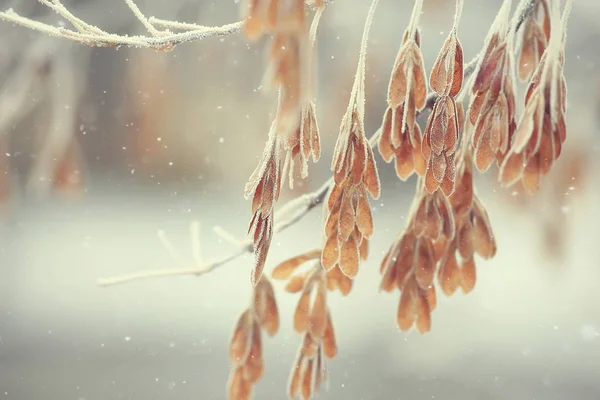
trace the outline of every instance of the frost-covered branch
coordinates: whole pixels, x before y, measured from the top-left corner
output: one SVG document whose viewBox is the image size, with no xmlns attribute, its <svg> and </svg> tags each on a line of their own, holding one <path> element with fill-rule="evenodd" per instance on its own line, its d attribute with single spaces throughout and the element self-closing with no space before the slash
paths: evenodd
<svg viewBox="0 0 600 400">
<path fill-rule="evenodd" d="M 243 21 L 236 22 L 219 26 L 205 26 L 158 19 L 153 17 L 147 18 L 133 0 L 124 0 L 134 15 L 146 29 L 149 35 L 120 35 L 107 32 L 80 19 L 72 13 L 58 0 L 38 0 L 43 4 L 71 23 L 73 29 L 59 27 L 31 19 L 18 14 L 12 9 L 0 12 L 0 19 L 49 35 L 66 39 L 93 47 L 118 47 L 125 46 L 129 47 L 148 48 L 166 51 L 170 50 L 178 44 L 211 38 L 227 36 L 241 32 Z M 307 7 L 315 8 L 315 1 L 306 1 Z M 325 0 L 325 4 L 333 3 L 333 0 Z M 180 31 L 172 32 L 169 28 Z M 163 27 L 162 31 L 156 27 Z"/>
</svg>

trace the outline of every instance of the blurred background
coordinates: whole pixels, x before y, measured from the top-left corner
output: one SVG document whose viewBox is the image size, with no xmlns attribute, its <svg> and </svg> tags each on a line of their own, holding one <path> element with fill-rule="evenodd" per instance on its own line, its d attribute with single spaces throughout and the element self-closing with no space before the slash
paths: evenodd
<svg viewBox="0 0 600 400">
<path fill-rule="evenodd" d="M 88 48 L 1 22 L 0 29 L 0 196 L 3 202 L 0 229 L 0 398 L 20 400 L 224 399 L 228 373 L 228 345 L 233 326 L 250 298 L 251 254 L 202 277 L 167 277 L 100 289 L 96 279 L 139 271 L 179 266 L 157 240 L 156 230 L 165 230 L 176 247 L 192 264 L 189 225 L 193 219 L 201 222 L 201 246 L 205 259 L 218 258 L 236 250 L 210 230 L 216 224 L 244 239 L 251 207 L 243 198 L 243 186 L 259 159 L 273 115 L 276 97 L 260 90 L 265 43 L 249 45 L 240 35 L 179 45 L 169 54 L 143 49 Z M 353 292 L 346 298 L 329 296 L 340 352 L 328 365 L 330 386 L 322 399 L 600 399 L 600 390 L 600 128 L 600 25 L 600 4 L 595 0 L 576 0 L 570 17 L 566 53 L 568 92 L 568 138 L 564 152 L 537 195 L 527 196 L 519 187 L 500 189 L 493 170 L 476 179 L 479 192 L 488 209 L 498 245 L 497 257 L 487 263 L 479 259 L 475 292 L 439 299 L 430 334 L 399 333 L 395 320 L 399 294 L 378 293 L 379 265 L 392 240 L 403 228 L 416 181 L 399 182 L 392 167 L 377 158 L 384 194 L 373 204 L 376 227 L 369 260 L 362 266 Z M 338 0 L 325 10 L 318 35 L 318 80 L 317 109 L 323 144 L 323 160 L 311 166 L 309 179 L 282 193 L 282 201 L 320 186 L 329 175 L 332 149 L 348 99 L 358 56 L 359 41 L 370 1 Z M 389 75 L 412 8 L 412 0 L 379 1 L 368 47 L 366 130 L 373 133 L 382 121 Z M 301 338 L 290 327 L 297 296 L 276 290 L 283 325 L 278 335 L 265 341 L 266 371 L 256 390 L 256 399 L 284 399 L 288 374 Z M 233 0 L 140 0 L 136 3 L 146 15 L 217 26 L 239 20 L 239 3 Z M 75 15 L 112 33 L 145 33 L 122 0 L 63 1 Z M 315 210 L 298 224 L 274 238 L 266 270 L 282 260 L 321 245 L 321 212 Z M 453 0 L 425 0 L 421 35 L 427 73 L 452 24 Z M 459 32 L 467 60 L 478 52 L 501 1 L 466 1 Z M 55 25 L 68 24 L 35 0 L 0 1 L 0 9 L 14 7 L 20 14 Z"/>
</svg>

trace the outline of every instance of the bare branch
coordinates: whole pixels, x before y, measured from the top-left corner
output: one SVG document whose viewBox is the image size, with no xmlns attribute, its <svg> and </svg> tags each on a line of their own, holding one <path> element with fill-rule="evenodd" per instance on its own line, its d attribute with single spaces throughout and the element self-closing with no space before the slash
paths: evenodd
<svg viewBox="0 0 600 400">
<path fill-rule="evenodd" d="M 71 23 L 76 30 L 59 27 L 44 23 L 19 15 L 12 8 L 0 13 L 0 19 L 49 35 L 66 39 L 93 47 L 118 47 L 122 46 L 142 48 L 149 48 L 157 50 L 168 51 L 179 44 L 216 37 L 222 37 L 240 33 L 244 21 L 213 27 L 158 19 L 153 17 L 147 18 L 139 9 L 133 0 L 124 0 L 135 16 L 144 26 L 151 36 L 135 35 L 120 35 L 106 32 L 95 26 L 88 24 L 74 15 L 58 0 L 40 0 L 40 2 L 56 12 Z M 306 6 L 311 9 L 315 8 L 315 1 L 306 1 Z M 158 30 L 153 24 L 160 25 L 168 29 L 164 31 Z M 168 28 L 186 31 L 184 32 L 170 32 Z M 325 0 L 324 4 L 330 4 L 334 0 Z"/>
</svg>

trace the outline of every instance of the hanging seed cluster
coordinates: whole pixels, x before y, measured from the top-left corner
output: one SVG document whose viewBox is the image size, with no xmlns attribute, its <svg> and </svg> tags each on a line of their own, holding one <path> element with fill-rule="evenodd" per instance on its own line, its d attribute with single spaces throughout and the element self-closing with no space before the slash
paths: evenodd
<svg viewBox="0 0 600 400">
<path fill-rule="evenodd" d="M 327 379 L 325 360 L 334 358 L 337 353 L 337 345 L 330 310 L 327 304 L 327 293 L 338 289 L 343 295 L 347 295 L 352 289 L 352 280 L 343 274 L 339 268 L 334 268 L 327 272 L 322 267 L 320 260 L 322 250 L 316 250 L 294 257 L 278 265 L 272 273 L 273 279 L 288 281 L 284 289 L 290 293 L 301 293 L 294 314 L 294 330 L 302 336 L 302 341 L 290 375 L 288 390 L 290 398 L 310 399 L 318 392 Z"/>
<path fill-rule="evenodd" d="M 264 371 L 262 332 L 264 331 L 270 336 L 275 335 L 279 328 L 279 315 L 272 285 L 267 279 L 262 279 L 254 289 L 251 304 L 240 316 L 236 325 L 230 345 L 230 360 L 232 367 L 228 385 L 228 398 L 232 400 L 247 400 L 252 398 L 253 386 L 262 378 Z"/>
<path fill-rule="evenodd" d="M 509 2 L 505 2 L 497 16 L 487 37 L 484 53 L 472 87 L 472 99 L 468 112 L 469 123 L 475 128 L 472 140 L 474 151 L 475 164 L 479 172 L 486 172 L 495 162 L 500 166 L 504 159 L 516 128 L 515 117 L 515 99 L 512 69 L 514 65 L 511 52 L 511 42 L 509 32 Z"/>
<path fill-rule="evenodd" d="M 260 161 L 250 178 L 245 191 L 245 198 L 252 198 L 252 211 L 253 215 L 249 228 L 249 233 L 253 239 L 255 263 L 251 276 L 252 285 L 256 285 L 262 274 L 270 246 L 274 221 L 273 210 L 282 186 L 288 176 L 290 188 L 293 187 L 293 167 L 296 159 L 300 157 L 301 167 L 301 175 L 304 179 L 308 174 L 308 161 L 311 156 L 314 162 L 318 161 L 321 152 L 320 139 L 314 100 L 310 98 L 310 78 L 309 67 L 318 24 L 324 5 L 319 2 L 310 31 L 306 28 L 305 5 L 303 0 L 248 0 L 242 3 L 242 14 L 244 18 L 243 32 L 248 40 L 255 41 L 265 35 L 271 35 L 271 41 L 267 48 L 267 66 L 263 81 L 263 88 L 277 88 L 278 94 L 276 117 L 272 124 L 267 143 Z"/>
</svg>

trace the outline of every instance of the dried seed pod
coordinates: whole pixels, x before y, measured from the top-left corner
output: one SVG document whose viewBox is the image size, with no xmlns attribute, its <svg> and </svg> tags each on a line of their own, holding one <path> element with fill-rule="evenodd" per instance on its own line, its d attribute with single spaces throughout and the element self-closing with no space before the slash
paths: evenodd
<svg viewBox="0 0 600 400">
<path fill-rule="evenodd" d="M 433 241 L 437 241 L 443 238 L 450 239 L 454 238 L 454 220 L 453 211 L 449 201 L 444 195 L 438 192 L 431 194 L 426 192 L 421 194 L 414 218 L 411 218 L 412 228 L 413 232 L 418 236 L 423 236 Z"/>
<path fill-rule="evenodd" d="M 456 191 L 448 198 L 453 208 L 455 221 L 463 217 L 471 208 L 474 195 L 473 170 L 473 163 L 471 154 L 468 150 L 467 152 L 459 152 L 459 161 L 457 167 L 457 172 Z"/>
<path fill-rule="evenodd" d="M 424 132 L 422 144 L 422 153 L 427 165 L 427 169 L 425 173 L 425 189 L 432 194 L 440 188 L 446 197 L 450 196 L 454 190 L 455 172 L 455 164 L 454 155 L 459 138 L 461 126 L 460 121 L 464 120 L 462 107 L 457 106 L 454 97 L 458 95 L 462 87 L 464 62 L 462 46 L 457 35 L 458 25 L 462 11 L 462 2 L 458 2 L 453 26 L 440 51 L 432 69 L 429 81 L 431 88 L 439 95 L 436 99 Z"/>
<path fill-rule="evenodd" d="M 566 139 L 566 84 L 563 71 L 564 67 L 564 53 L 566 34 L 566 24 L 570 9 L 570 2 L 565 8 L 562 19 L 559 14 L 558 5 L 553 3 L 551 15 L 542 17 L 545 32 L 549 35 L 548 45 L 532 74 L 525 97 L 525 108 L 523 114 L 514 134 L 509 150 L 501 165 L 499 179 L 503 186 L 510 186 L 520 179 L 527 190 L 531 192 L 537 191 L 542 177 L 547 174 L 561 153 L 563 144 Z M 543 16 L 549 14 L 549 3 L 544 2 L 541 7 Z"/>
<path fill-rule="evenodd" d="M 324 334 L 326 321 L 326 312 L 327 304 L 326 300 L 327 290 L 327 283 L 324 272 L 321 268 L 315 266 L 307 278 L 303 287 L 301 295 L 294 314 L 294 328 L 297 332 L 302 333 L 307 331 L 311 333 L 312 337 L 318 339 L 322 338 Z"/>
<path fill-rule="evenodd" d="M 433 284 L 438 258 L 436 247 L 436 242 L 453 242 L 455 236 L 454 229 L 455 224 L 450 204 L 443 194 L 425 195 L 423 187 L 419 183 L 419 189 L 407 227 L 392 244 L 381 265 L 380 272 L 383 274 L 380 289 L 390 292 L 395 288 L 399 289 L 401 293 L 397 316 L 397 323 L 401 331 L 407 331 L 415 324 L 419 333 L 424 333 L 430 330 L 431 324 L 431 314 L 436 304 L 436 296 Z"/>
<path fill-rule="evenodd" d="M 476 253 L 485 259 L 492 258 L 496 252 L 496 244 L 487 212 L 481 201 L 473 191 L 472 162 L 470 153 L 466 152 L 460 159 L 457 180 L 458 184 L 455 192 L 449 199 L 455 212 L 455 236 L 451 241 L 447 241 L 444 245 L 437 276 L 439 285 L 447 296 L 452 295 L 460 286 L 464 293 L 470 292 L 475 285 L 476 269 L 474 257 Z"/>
<path fill-rule="evenodd" d="M 278 330 L 279 326 L 279 315 L 273 289 L 271 284 L 268 279 L 265 278 L 260 281 L 254 291 L 254 309 L 258 318 L 258 320 L 262 328 L 272 337 Z"/>
<path fill-rule="evenodd" d="M 415 278 L 411 275 L 406 282 L 400 298 L 397 315 L 397 324 L 401 331 L 407 331 L 411 329 L 413 325 L 416 325 L 418 331 L 422 334 L 428 332 L 431 328 L 431 313 L 432 309 L 428 295 L 431 291 L 435 293 L 433 287 L 426 290 L 421 289 L 416 282 Z"/>
<path fill-rule="evenodd" d="M 244 378 L 243 373 L 243 367 L 236 367 L 231 373 L 227 384 L 228 390 L 228 400 L 249 400 L 252 398 L 253 386 L 252 382 Z"/>
<path fill-rule="evenodd" d="M 274 134 L 274 121 L 261 161 L 246 184 L 245 193 L 246 198 L 252 197 L 252 210 L 253 216 L 249 226 L 249 233 L 253 238 L 255 265 L 252 271 L 251 278 L 252 285 L 256 286 L 261 277 L 273 234 L 273 211 L 274 203 L 278 200 L 281 186 L 282 174 L 282 162 L 279 149 L 280 142 Z"/>
<path fill-rule="evenodd" d="M 554 52 L 545 52 L 528 87 L 523 114 L 514 134 L 509 150 L 501 165 L 499 173 L 499 180 L 503 186 L 510 186 L 520 179 L 525 187 L 530 192 L 536 192 L 539 187 L 541 177 L 547 174 L 560 154 L 564 142 L 566 138 L 566 86 L 563 73 L 562 52 L 560 48 Z"/>
<path fill-rule="evenodd" d="M 323 250 L 314 250 L 292 258 L 281 263 L 273 270 L 272 277 L 279 280 L 287 280 L 286 291 L 293 293 L 297 293 L 305 289 L 310 290 L 309 285 L 313 285 L 315 280 L 317 280 L 321 277 L 323 266 L 317 262 L 322 256 Z M 324 276 L 326 289 L 332 291 L 339 289 L 343 295 L 347 295 L 350 291 L 352 287 L 352 280 L 342 273 L 336 259 L 333 266 L 326 271 Z M 363 245 L 359 250 L 359 256 L 364 260 L 366 255 L 362 255 L 367 243 L 364 238 Z M 309 267 L 301 271 L 297 271 L 299 267 L 306 263 Z"/>
<path fill-rule="evenodd" d="M 339 266 L 337 266 L 327 271 L 326 276 L 328 290 L 333 291 L 336 289 L 339 289 L 343 296 L 347 295 L 351 291 L 353 283 L 352 279 L 343 274 Z M 367 243 L 366 238 L 362 243 Z M 366 258 L 362 257 L 363 261 Z"/>
<path fill-rule="evenodd" d="M 471 141 L 474 151 L 474 159 L 477 169 L 481 172 L 486 172 L 494 162 L 501 163 L 506 155 L 515 127 L 515 101 L 512 86 L 512 64 L 509 37 L 509 19 L 510 1 L 505 1 L 491 27 L 485 41 L 484 53 L 477 69 L 472 89 L 473 98 L 468 111 L 469 120 L 475 129 Z"/>
<path fill-rule="evenodd" d="M 496 253 L 496 244 L 489 219 L 487 212 L 479 197 L 475 196 L 473 202 L 471 221 L 473 228 L 472 240 L 474 249 L 481 258 L 488 259 L 493 258 Z"/>
<path fill-rule="evenodd" d="M 456 257 L 456 252 L 455 241 L 451 241 L 446 244 L 443 255 L 440 261 L 440 265 L 438 271 L 438 283 L 445 295 L 450 296 L 456 291 L 461 284 L 461 276 L 462 276 Z"/>
<path fill-rule="evenodd" d="M 415 172 L 420 175 L 424 174 L 426 165 L 421 152 L 421 131 L 416 121 L 416 113 L 424 108 L 426 103 L 427 89 L 422 53 L 420 47 L 420 35 L 417 28 L 412 32 L 410 26 L 405 32 L 403 42 L 400 48 L 393 67 L 388 88 L 388 107 L 385 113 L 378 148 L 380 153 L 386 162 L 390 162 L 395 159 L 396 173 L 401 180 L 405 180 Z M 420 3 L 416 2 L 414 7 L 420 7 Z"/>
<path fill-rule="evenodd" d="M 388 107 L 384 116 L 381 135 L 379 139 L 378 146 L 379 151 L 385 161 L 388 162 L 395 160 L 395 166 L 397 175 L 400 179 L 405 181 L 415 172 L 421 176 L 425 173 L 426 167 L 426 163 L 421 150 L 422 136 L 419 125 L 415 122 L 416 114 L 412 101 L 407 106 L 413 105 L 412 109 L 408 113 L 405 124 L 401 125 L 405 114 L 404 104 L 394 109 Z"/>
<path fill-rule="evenodd" d="M 383 275 L 381 289 L 389 292 L 396 288 L 402 289 L 406 278 L 413 268 L 413 252 L 416 240 L 416 237 L 410 229 L 400 234 L 398 238 L 393 242 L 381 265 L 380 271 Z"/>
<path fill-rule="evenodd" d="M 295 270 L 303 264 L 311 260 L 319 258 L 321 254 L 321 249 L 316 249 L 299 255 L 285 261 L 276 266 L 272 272 L 272 276 L 274 279 L 283 280 L 287 279 L 293 274 Z"/>
<path fill-rule="evenodd" d="M 300 152 L 302 159 L 302 169 L 301 174 L 302 178 L 306 178 L 308 175 L 308 159 L 312 156 L 313 162 L 317 162 L 320 158 L 321 151 L 320 136 L 316 115 L 316 110 L 314 102 L 310 101 L 305 105 L 302 112 L 301 123 L 299 129 L 300 136 L 299 138 Z"/>
<path fill-rule="evenodd" d="M 250 347 L 250 338 L 254 321 L 252 312 L 250 310 L 246 310 L 240 316 L 236 325 L 230 345 L 230 360 L 233 364 L 242 365 L 245 361 L 248 355 Z"/>
<path fill-rule="evenodd" d="M 326 240 L 323 251 L 321 260 L 323 267 L 327 270 L 338 266 L 344 274 L 350 278 L 354 278 L 358 271 L 360 260 L 366 256 L 366 241 L 373 231 L 373 219 L 367 196 L 367 188 L 361 184 L 355 185 L 345 181 L 341 186 L 337 186 L 331 191 L 328 201 L 329 213 L 326 220 L 325 227 Z"/>
<path fill-rule="evenodd" d="M 420 34 L 417 28 L 412 35 L 408 28 L 404 34 L 403 42 L 396 57 L 392 71 L 388 88 L 388 97 L 387 99 L 389 108 L 396 108 L 407 103 L 408 99 L 412 99 L 416 110 L 422 110 L 425 106 L 427 91 L 425 73 L 422 53 L 420 47 Z"/>
<path fill-rule="evenodd" d="M 534 6 L 534 10 L 523 23 L 518 40 L 517 65 L 517 71 L 519 79 L 523 82 L 529 80 L 536 69 L 547 47 L 550 40 L 551 31 L 550 10 L 550 5 L 548 0 L 538 0 Z"/>
<path fill-rule="evenodd" d="M 429 83 L 431 88 L 440 95 L 445 95 L 450 97 L 454 97 L 459 93 L 462 86 L 463 76 L 463 51 L 455 29 L 453 29 L 445 41 L 432 69 Z"/>
<path fill-rule="evenodd" d="M 250 350 L 247 358 L 242 366 L 244 378 L 252 383 L 256 383 L 262 377 L 264 370 L 264 364 L 262 356 L 262 337 L 259 322 L 254 321 L 250 345 Z"/>
<path fill-rule="evenodd" d="M 335 147 L 331 168 L 334 173 L 334 187 L 330 193 L 328 201 L 328 214 L 325 225 L 326 242 L 322 257 L 323 267 L 328 270 L 337 264 L 342 272 L 350 278 L 354 278 L 358 271 L 358 265 L 361 257 L 366 250 L 363 240 L 371 236 L 373 229 L 373 222 L 367 195 L 367 191 L 376 200 L 380 194 L 380 183 L 372 149 L 365 135 L 364 128 L 364 77 L 367 37 L 377 2 L 374 0 L 369 11 L 364 29 L 357 71 L 347 110 L 342 119 Z"/>
<path fill-rule="evenodd" d="M 461 109 L 457 107 L 453 98 L 446 95 L 442 95 L 437 98 L 426 126 L 422 146 L 422 153 L 427 163 L 427 170 L 425 176 L 425 187 L 429 193 L 433 193 L 440 187 L 443 193 L 447 196 L 451 195 L 454 190 L 455 166 L 454 155 L 458 141 L 459 135 L 459 114 Z"/>
<path fill-rule="evenodd" d="M 317 346 L 314 356 L 308 357 L 303 353 L 303 347 L 300 347 L 297 358 L 291 372 L 288 384 L 288 395 L 290 399 L 302 398 L 303 399 L 312 399 L 320 391 L 321 387 L 327 380 L 327 373 L 325 365 L 325 355 L 322 348 L 322 344 Z M 306 336 L 311 335 L 307 333 Z"/>
<path fill-rule="evenodd" d="M 290 375 L 288 386 L 288 394 L 290 398 L 294 399 L 300 396 L 304 399 L 311 399 L 320 390 L 321 386 L 327 379 L 325 364 L 325 357 L 332 359 L 337 354 L 337 348 L 330 313 L 328 309 L 324 309 L 322 328 L 319 335 L 315 335 L 315 329 L 304 331 L 302 342 L 298 350 L 298 354 Z"/>
<path fill-rule="evenodd" d="M 290 188 L 293 188 L 293 168 L 295 159 L 300 155 L 301 173 L 302 180 L 308 176 L 308 160 L 312 156 L 313 162 L 317 162 L 320 157 L 321 150 L 320 137 L 316 114 L 316 108 L 314 100 L 307 100 L 310 98 L 308 90 L 313 84 L 313 76 L 316 74 L 308 68 L 311 64 L 317 28 L 324 8 L 319 8 L 315 14 L 312 22 L 308 42 L 309 48 L 303 58 L 306 58 L 306 76 L 302 73 L 301 64 L 297 70 L 306 82 L 300 82 L 296 79 L 287 79 L 293 83 L 291 87 L 295 90 L 291 91 L 284 87 L 281 100 L 281 113 L 285 115 L 292 111 L 294 107 L 299 105 L 302 107 L 299 122 L 295 129 L 287 130 L 285 148 L 287 152 L 285 168 L 289 169 L 289 182 Z M 304 88 L 306 93 L 300 93 L 300 100 L 295 104 L 293 96 L 284 102 L 284 97 L 290 97 L 289 92 L 298 92 Z M 280 84 L 290 86 L 285 78 Z M 306 100 L 301 97 L 306 95 Z M 301 85 L 298 87 L 294 86 L 297 84 Z M 286 128 L 284 123 L 282 129 Z"/>
<path fill-rule="evenodd" d="M 365 135 L 363 118 L 357 110 L 353 108 L 343 118 L 335 148 L 332 164 L 336 186 L 343 187 L 347 184 L 350 186 L 362 186 L 370 193 L 373 198 L 378 199 L 380 192 L 380 185 L 376 167 L 372 150 Z"/>
<path fill-rule="evenodd" d="M 230 344 L 230 359 L 232 367 L 228 383 L 228 399 L 232 400 L 245 399 L 251 399 L 253 385 L 261 379 L 264 371 L 264 363 L 262 355 L 262 328 L 271 336 L 277 332 L 279 324 L 279 319 L 276 302 L 271 284 L 268 280 L 262 279 L 259 284 L 255 287 L 250 307 L 243 312 L 237 321 Z"/>
</svg>

